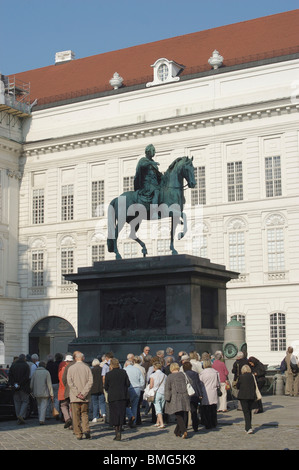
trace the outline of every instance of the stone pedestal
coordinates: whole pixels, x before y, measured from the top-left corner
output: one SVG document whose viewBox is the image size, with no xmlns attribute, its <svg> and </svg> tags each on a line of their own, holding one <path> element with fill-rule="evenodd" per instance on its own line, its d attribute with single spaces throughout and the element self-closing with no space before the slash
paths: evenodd
<svg viewBox="0 0 299 470">
<path fill-rule="evenodd" d="M 92 267 L 80 268 L 77 274 L 69 274 L 64 277 L 78 285 L 78 337 L 69 346 L 70 351 L 77 350 L 84 352 L 87 361 L 110 350 L 119 360 L 124 361 L 128 353 L 140 354 L 147 343 L 151 348 L 151 354 L 170 346 L 174 348 L 176 354 L 181 350 L 187 351 L 196 350 L 201 353 L 206 350 L 213 352 L 218 349 L 222 349 L 224 330 L 226 323 L 226 283 L 239 275 L 234 272 L 227 271 L 224 266 L 213 264 L 209 260 L 188 255 L 179 255 L 96 262 Z"/>
</svg>

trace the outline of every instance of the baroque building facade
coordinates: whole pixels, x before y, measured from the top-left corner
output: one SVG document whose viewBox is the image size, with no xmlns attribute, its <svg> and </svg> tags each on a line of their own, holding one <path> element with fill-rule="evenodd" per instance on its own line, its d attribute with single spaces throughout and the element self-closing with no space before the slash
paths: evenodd
<svg viewBox="0 0 299 470">
<path fill-rule="evenodd" d="M 193 59 L 190 50 L 194 44 L 201 52 L 200 34 L 180 37 L 181 55 L 177 45 L 177 38 L 79 60 L 71 53 L 57 54 L 56 65 L 16 75 L 19 79 L 31 81 L 31 97 L 38 102 L 25 113 L 11 116 L 5 107 L 0 108 L 2 118 L 0 127 L 0 321 L 5 363 L 21 352 L 38 352 L 42 357 L 51 352 L 66 352 L 67 342 L 77 334 L 77 287 L 62 276 L 100 260 L 115 259 L 106 247 L 108 206 L 110 201 L 124 191 L 132 189 L 136 165 L 148 144 L 154 144 L 161 171 L 165 171 L 174 159 L 181 156 L 193 157 L 197 187 L 185 191 L 188 231 L 184 239 L 175 242 L 178 252 L 204 257 L 241 274 L 227 285 L 228 319 L 237 318 L 245 327 L 248 352 L 268 364 L 279 364 L 288 345 L 299 342 L 298 287 L 299 276 L 298 227 L 299 81 L 299 48 L 290 27 L 290 20 L 299 26 L 298 10 L 289 14 L 276 15 L 205 32 L 206 50 L 205 60 Z M 167 223 L 142 224 L 139 237 L 146 241 L 149 256 L 169 255 L 169 227 Z M 118 243 L 123 258 L 142 256 L 139 245 L 128 238 L 125 228 Z M 237 35 L 255 37 L 254 50 L 235 51 Z M 90 75 L 100 65 L 105 66 L 106 84 L 93 89 Z M 72 77 L 86 71 L 88 89 L 72 82 Z M 282 28 L 286 35 L 285 44 L 274 42 L 278 27 Z M 148 75 L 135 68 L 139 57 L 148 64 Z M 69 79 L 61 90 L 53 88 L 53 83 L 64 82 Z M 264 45 L 258 41 L 259 35 L 269 41 Z"/>
</svg>

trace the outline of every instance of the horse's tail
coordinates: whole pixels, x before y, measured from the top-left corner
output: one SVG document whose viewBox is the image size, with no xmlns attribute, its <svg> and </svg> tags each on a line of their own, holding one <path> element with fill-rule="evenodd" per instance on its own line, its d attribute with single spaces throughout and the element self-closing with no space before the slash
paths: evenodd
<svg viewBox="0 0 299 470">
<path fill-rule="evenodd" d="M 117 217 L 115 209 L 117 198 L 113 199 L 108 207 L 108 233 L 107 242 L 108 252 L 114 252 L 115 232 L 116 221 Z"/>
</svg>

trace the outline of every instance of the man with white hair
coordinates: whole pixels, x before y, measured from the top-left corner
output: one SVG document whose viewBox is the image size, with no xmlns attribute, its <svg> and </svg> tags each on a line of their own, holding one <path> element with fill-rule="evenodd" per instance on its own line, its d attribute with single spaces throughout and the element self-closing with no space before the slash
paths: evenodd
<svg viewBox="0 0 299 470">
<path fill-rule="evenodd" d="M 145 357 L 149 355 L 150 351 L 150 347 L 149 346 L 145 346 L 142 353 L 141 352 L 140 358 L 142 362 L 143 363 L 145 359 Z"/>
<path fill-rule="evenodd" d="M 170 363 L 166 360 L 170 357 L 174 359 L 174 349 L 171 347 L 167 347 L 166 350 L 166 355 L 164 359 L 164 364 L 166 367 L 168 363 L 169 364 Z M 172 362 L 171 360 L 170 362 Z"/>
<path fill-rule="evenodd" d="M 90 391 L 93 384 L 93 377 L 89 366 L 84 363 L 84 354 L 77 350 L 73 355 L 75 363 L 69 367 L 67 374 L 67 381 L 69 388 L 71 408 L 72 409 L 73 427 L 74 434 L 76 435 L 77 439 L 82 439 L 84 433 L 87 439 L 91 439 L 90 432 L 88 414 L 89 409 Z"/>
<path fill-rule="evenodd" d="M 36 354 L 32 354 L 31 357 L 31 361 L 32 363 L 30 367 L 30 378 L 31 378 L 35 371 L 38 367 L 39 363 L 39 356 Z"/>
</svg>

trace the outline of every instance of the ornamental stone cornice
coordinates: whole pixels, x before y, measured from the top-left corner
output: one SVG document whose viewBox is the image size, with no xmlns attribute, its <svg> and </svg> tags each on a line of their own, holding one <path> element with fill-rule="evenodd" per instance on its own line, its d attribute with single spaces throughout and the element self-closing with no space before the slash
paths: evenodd
<svg viewBox="0 0 299 470">
<path fill-rule="evenodd" d="M 97 146 L 117 142 L 133 140 L 146 137 L 147 138 L 157 135 L 162 135 L 195 129 L 206 128 L 231 123 L 237 123 L 264 118 L 270 118 L 299 112 L 299 104 L 289 102 L 289 99 L 287 103 L 279 103 L 268 105 L 245 106 L 240 109 L 230 109 L 214 110 L 210 112 L 198 113 L 194 115 L 183 116 L 147 123 L 143 123 L 116 129 L 116 128 L 107 129 L 98 133 L 93 132 L 89 134 L 85 133 L 83 138 L 82 134 L 75 139 L 74 136 L 68 136 L 63 139 L 44 141 L 42 145 L 39 143 L 32 143 L 24 144 L 23 155 L 28 157 L 37 155 Z"/>
<path fill-rule="evenodd" d="M 22 144 L 14 141 L 7 140 L 4 138 L 0 136 L 0 151 L 3 151 L 15 154 L 15 155 L 20 156 L 22 152 Z"/>
</svg>

